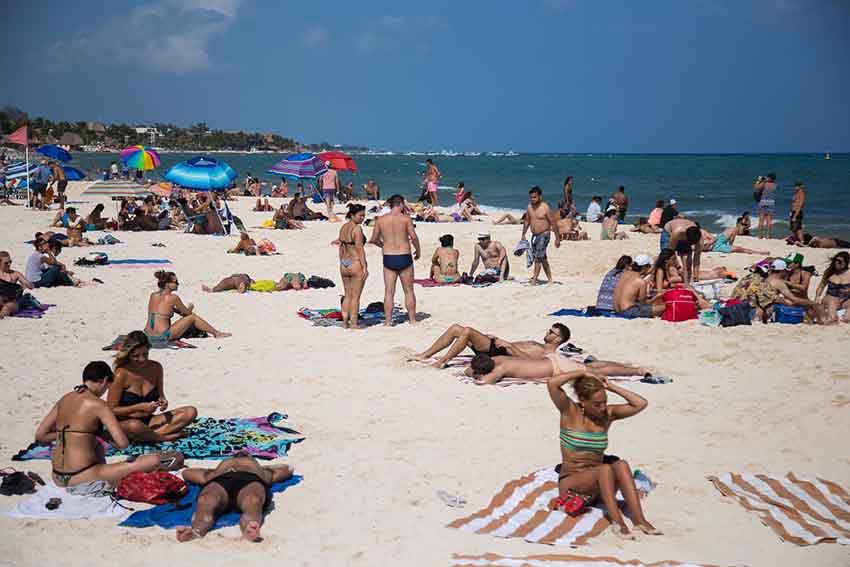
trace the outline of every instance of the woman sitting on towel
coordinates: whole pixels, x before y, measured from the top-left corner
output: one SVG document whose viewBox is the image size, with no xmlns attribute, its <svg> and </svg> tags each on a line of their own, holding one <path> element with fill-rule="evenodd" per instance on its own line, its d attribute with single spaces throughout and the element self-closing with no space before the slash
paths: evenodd
<svg viewBox="0 0 850 567">
<path fill-rule="evenodd" d="M 184 435 L 183 429 L 195 420 L 198 411 L 192 406 L 181 407 L 168 411 L 168 401 L 165 395 L 163 379 L 163 370 L 161 364 L 148 358 L 150 346 L 147 336 L 141 331 L 132 331 L 125 339 L 116 357 L 114 365 L 115 371 L 114 380 L 109 389 L 107 403 L 117 417 L 124 432 L 131 441 L 146 443 L 172 441 Z"/>
<path fill-rule="evenodd" d="M 65 487 L 69 493 L 83 495 L 107 492 L 123 478 L 133 472 L 150 472 L 158 469 L 173 470 L 182 467 L 183 457 L 181 453 L 153 453 L 140 456 L 131 462 L 106 463 L 102 447 L 96 436 L 109 437 L 112 445 L 120 449 L 126 448 L 129 442 L 115 415 L 101 397 L 109 388 L 113 380 L 113 374 L 108 364 L 102 361 L 93 361 L 86 366 L 82 374 L 83 383 L 61 398 L 53 407 L 38 427 L 35 434 L 36 442 L 44 444 L 56 441 L 52 454 L 52 469 L 53 479 L 57 486 Z"/>
<path fill-rule="evenodd" d="M 573 508 L 576 503 L 588 504 L 599 498 L 605 504 L 616 534 L 629 539 L 633 538 L 617 504 L 615 496 L 619 488 L 634 519 L 634 527 L 650 535 L 660 535 L 660 531 L 650 524 L 644 516 L 630 466 L 626 461 L 603 453 L 608 445 L 608 431 L 612 422 L 630 417 L 644 410 L 649 404 L 644 398 L 628 390 L 609 383 L 606 377 L 584 370 L 577 370 L 556 375 L 548 380 L 548 391 L 553 402 L 560 412 L 560 437 L 562 460 L 559 471 L 559 497 L 555 503 L 557 507 Z M 606 389 L 626 399 L 626 404 L 608 405 Z M 562 389 L 569 382 L 579 401 L 573 401 Z"/>
<path fill-rule="evenodd" d="M 213 287 L 203 285 L 201 289 L 205 292 L 212 292 L 214 293 L 233 290 L 243 293 L 249 291 L 268 292 L 305 289 L 307 287 L 306 278 L 303 273 L 285 273 L 279 281 L 269 280 L 255 280 L 247 274 L 234 274 L 223 279 Z"/>
<path fill-rule="evenodd" d="M 185 305 L 176 293 L 179 286 L 178 278 L 174 273 L 161 270 L 154 273 L 158 283 L 159 291 L 152 293 L 149 298 L 148 309 L 148 319 L 144 331 L 152 343 L 165 343 L 179 339 L 188 331 L 193 328 L 197 330 L 211 334 L 217 338 L 228 337 L 232 335 L 218 330 L 193 312 L 195 306 L 191 303 Z M 171 320 L 175 313 L 183 316 L 172 325 Z"/>
</svg>

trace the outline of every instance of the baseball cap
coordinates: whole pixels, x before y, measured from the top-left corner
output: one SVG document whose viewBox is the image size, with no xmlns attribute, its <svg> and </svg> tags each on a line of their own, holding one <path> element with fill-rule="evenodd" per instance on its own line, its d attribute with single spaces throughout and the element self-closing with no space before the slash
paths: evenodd
<svg viewBox="0 0 850 567">
<path fill-rule="evenodd" d="M 672 205 L 676 205 L 677 203 L 676 199 L 672 198 L 669 200 L 669 204 Z"/>
<path fill-rule="evenodd" d="M 652 260 L 648 255 L 644 254 L 638 254 L 634 259 L 634 263 L 639 266 L 647 266 L 652 264 Z"/>
<path fill-rule="evenodd" d="M 325 166 L 329 168 L 330 168 L 332 164 L 330 160 L 326 160 L 328 161 L 325 161 Z"/>
<path fill-rule="evenodd" d="M 490 238 L 490 234 L 486 232 L 479 232 L 477 238 L 480 239 L 488 239 Z"/>
<path fill-rule="evenodd" d="M 785 271 L 788 269 L 787 265 L 785 261 L 781 259 L 775 259 L 771 264 L 771 270 L 776 271 Z"/>
<path fill-rule="evenodd" d="M 787 264 L 795 263 L 801 265 L 804 260 L 804 256 L 799 253 L 794 253 L 785 258 L 784 261 Z"/>
</svg>

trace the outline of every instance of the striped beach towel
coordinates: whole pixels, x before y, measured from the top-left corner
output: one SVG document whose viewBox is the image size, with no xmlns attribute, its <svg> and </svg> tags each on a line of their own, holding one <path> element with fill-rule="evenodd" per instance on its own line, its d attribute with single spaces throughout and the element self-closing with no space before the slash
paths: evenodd
<svg viewBox="0 0 850 567">
<path fill-rule="evenodd" d="M 755 512 L 763 523 L 770 527 L 782 540 L 801 545 L 812 545 L 820 543 L 833 542 L 850 546 L 850 495 L 845 489 L 833 482 L 818 478 L 813 479 L 801 478 L 790 472 L 784 476 L 765 474 L 758 475 L 726 473 L 718 477 L 712 476 L 707 477 L 723 495 L 735 498 L 745 509 Z"/>
<path fill-rule="evenodd" d="M 489 553 L 481 555 L 455 554 L 452 559 L 451 567 L 616 567 L 620 566 L 633 567 L 713 567 L 705 564 L 683 563 L 672 561 L 663 561 L 647 563 L 636 560 L 622 560 L 612 557 L 593 557 L 551 554 L 522 557 L 507 557 Z"/>
<path fill-rule="evenodd" d="M 610 525 L 599 508 L 592 508 L 577 517 L 571 517 L 563 512 L 549 509 L 549 503 L 558 496 L 558 476 L 553 467 L 549 467 L 509 482 L 493 498 L 487 507 L 466 517 L 453 521 L 448 527 L 506 538 L 521 538 L 527 542 L 576 546 L 584 544 L 591 538 L 601 533 Z"/>
</svg>

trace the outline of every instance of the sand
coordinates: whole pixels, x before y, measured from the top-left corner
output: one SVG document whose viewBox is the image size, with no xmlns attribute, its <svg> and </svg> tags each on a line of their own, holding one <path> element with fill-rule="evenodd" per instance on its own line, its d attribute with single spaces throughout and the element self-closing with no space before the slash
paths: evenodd
<svg viewBox="0 0 850 567">
<path fill-rule="evenodd" d="M 236 271 L 267 279 L 292 270 L 339 280 L 337 250 L 329 245 L 340 225 L 312 221 L 304 231 L 256 230 L 253 236 L 273 240 L 282 255 L 256 258 L 224 254 L 236 237 L 194 236 L 179 232 L 115 233 L 125 244 L 102 248 L 113 258 L 167 257 L 180 278 L 180 296 L 233 338 L 195 340 L 196 350 L 152 351 L 165 368 L 165 384 L 172 407 L 192 403 L 205 416 L 255 416 L 275 410 L 289 413 L 291 425 L 308 436 L 286 456 L 305 480 L 276 498 L 276 509 L 267 519 L 261 544 L 238 541 L 237 527 L 216 531 L 200 542 L 176 544 L 172 530 L 119 528 L 109 520 L 62 522 L 12 520 L 0 514 L 0 565 L 154 564 L 259 565 L 270 562 L 288 565 L 445 565 L 454 552 L 520 555 L 572 551 L 446 529 L 448 522 L 483 507 L 505 482 L 559 461 L 558 417 L 543 386 L 483 387 L 462 384 L 448 372 L 405 363 L 405 354 L 422 349 L 452 323 L 461 322 L 507 339 L 541 338 L 554 319 L 545 314 L 562 307 L 592 305 L 601 278 L 622 253 L 657 252 L 657 236 L 632 235 L 628 241 L 567 243 L 549 253 L 558 286 L 530 288 L 514 282 L 485 288 L 417 288 L 418 308 L 432 316 L 418 325 L 355 331 L 315 327 L 295 315 L 297 308 L 338 306 L 341 288 L 270 294 L 203 294 L 200 288 Z M 845 354 L 850 328 L 777 325 L 711 329 L 692 323 L 562 318 L 572 330 L 574 343 L 597 356 L 651 367 L 675 380 L 671 385 L 635 384 L 632 388 L 651 402 L 645 413 L 612 426 L 610 451 L 648 473 L 659 486 L 644 503 L 647 517 L 667 535 L 623 543 L 608 533 L 591 541 L 580 553 L 652 561 L 667 559 L 729 565 L 847 565 L 848 549 L 831 543 L 804 549 L 782 542 L 753 515 L 719 495 L 705 476 L 727 472 L 791 472 L 850 484 L 850 377 Z M 77 383 L 85 362 L 110 357 L 100 349 L 118 335 L 144 326 L 147 295 L 156 288 L 152 269 L 77 269 L 82 279 L 101 278 L 104 285 L 36 290 L 40 301 L 59 304 L 41 320 L 8 319 L 0 322 L 0 373 L 4 378 L 0 465 L 9 467 L 11 455 L 31 441 L 37 423 L 59 397 Z M 469 267 L 475 234 L 483 228 L 512 249 L 522 228 L 492 225 L 487 223 L 418 224 L 424 255 L 416 264 L 417 275 L 424 277 L 439 234 L 454 233 L 463 271 Z M 1 243 L 21 271 L 32 248 L 23 242 L 45 228 L 54 214 L 0 206 Z M 363 295 L 364 303 L 383 299 L 379 249 L 367 247 L 371 273 Z M 707 254 L 705 265 L 725 264 L 739 273 L 755 256 Z M 272 215 L 250 211 L 254 201 L 241 198 L 233 208 L 251 227 Z M 462 512 L 445 506 L 436 496 L 438 489 L 462 493 L 470 502 Z M 784 255 L 791 249 L 782 242 L 740 238 L 738 243 Z M 828 251 L 806 251 L 806 261 L 823 269 Z M 49 462 L 33 460 L 22 466 L 48 477 Z M 511 258 L 514 276 L 526 278 L 524 262 Z M 0 498 L 0 513 L 10 509 L 17 497 Z M 83 250 L 66 250 L 61 258 L 69 264 Z M 70 197 L 78 199 L 83 183 L 71 183 Z M 86 215 L 96 201 L 77 205 Z M 598 226 L 587 225 L 592 238 L 598 238 Z"/>
</svg>

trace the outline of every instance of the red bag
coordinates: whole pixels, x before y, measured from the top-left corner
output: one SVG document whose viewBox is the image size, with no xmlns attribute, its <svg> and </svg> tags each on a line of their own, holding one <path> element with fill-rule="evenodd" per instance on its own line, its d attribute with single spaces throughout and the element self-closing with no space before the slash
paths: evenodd
<svg viewBox="0 0 850 567">
<path fill-rule="evenodd" d="M 116 493 L 118 498 L 138 502 L 161 504 L 178 500 L 188 492 L 188 487 L 182 479 L 166 471 L 154 471 L 152 472 L 134 472 L 125 477 L 119 482 Z"/>
<path fill-rule="evenodd" d="M 677 322 L 690 320 L 698 318 L 697 300 L 695 295 L 690 289 L 671 289 L 663 294 L 663 298 L 666 304 L 666 308 L 661 318 L 666 321 Z"/>
</svg>

